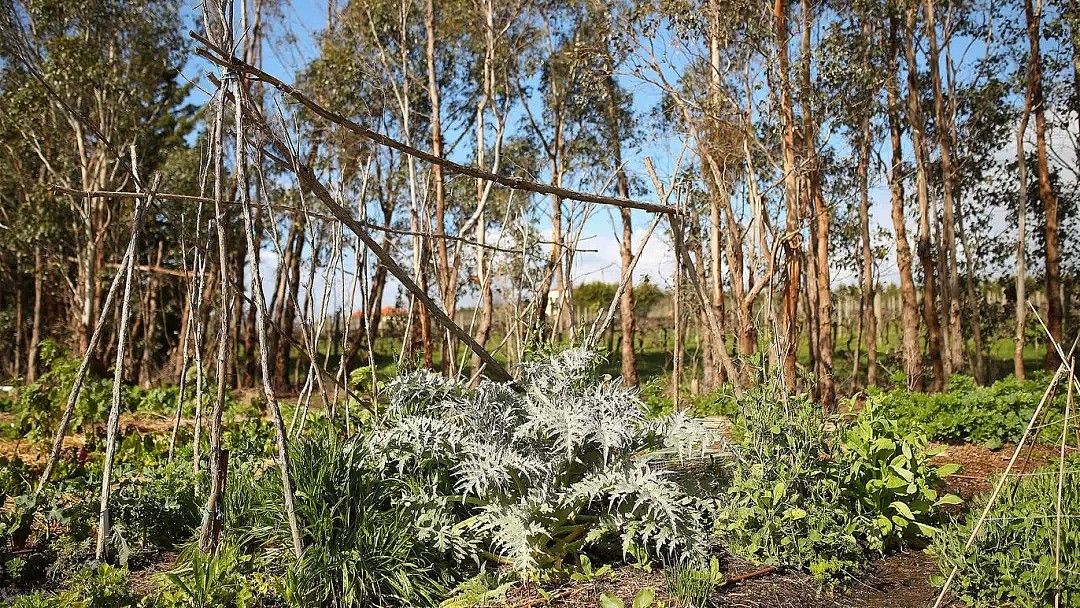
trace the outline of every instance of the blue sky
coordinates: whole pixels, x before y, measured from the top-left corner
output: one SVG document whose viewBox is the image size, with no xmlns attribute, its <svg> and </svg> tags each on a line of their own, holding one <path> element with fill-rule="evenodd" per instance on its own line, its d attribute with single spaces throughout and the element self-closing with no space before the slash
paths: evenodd
<svg viewBox="0 0 1080 608">
<path fill-rule="evenodd" d="M 283 21 L 272 20 L 271 38 L 264 48 L 264 66 L 267 71 L 288 80 L 317 54 L 316 37 L 326 24 L 326 3 L 303 0 L 284 0 L 281 9 Z M 585 227 L 582 248 L 597 251 L 578 254 L 574 279 L 576 283 L 593 280 L 617 281 L 619 276 L 618 242 L 615 236 L 617 215 L 605 209 L 595 209 Z M 682 142 L 668 135 L 652 135 L 647 130 L 638 149 L 626 151 L 626 171 L 648 184 L 643 157 L 650 156 L 654 161 L 665 183 L 674 169 L 674 160 L 679 154 Z M 653 235 L 636 272 L 637 280 L 647 276 L 659 285 L 669 287 L 673 271 L 673 256 L 662 225 Z M 657 87 L 624 76 L 620 81 L 633 93 L 635 114 L 646 120 L 660 97 Z M 880 227 L 892 232 L 888 189 L 879 179 L 872 187 L 871 232 Z M 880 278 L 883 283 L 895 282 L 896 276 L 895 257 L 891 253 L 880 266 Z M 635 246 L 652 220 L 650 214 L 634 212 Z M 183 73 L 189 78 L 197 80 L 209 67 L 201 60 L 194 57 Z M 1055 141 L 1066 159 L 1076 159 L 1071 142 L 1059 135 Z M 660 39 L 656 43 L 670 51 L 677 69 L 680 59 L 676 41 Z M 834 284 L 853 283 L 857 278 L 848 271 L 836 271 L 833 278 Z M 954 53 L 967 52 L 969 62 L 984 51 L 979 41 Z M 275 254 L 268 250 L 264 255 L 264 268 L 269 278 L 276 266 Z M 840 154 L 850 153 L 840 133 L 832 131 L 833 144 Z M 186 11 L 190 20 L 198 19 L 198 5 L 191 3 Z M 397 286 L 391 285 L 384 300 L 389 304 L 395 299 Z M 206 103 L 206 94 L 197 91 L 191 96 L 194 103 Z M 1006 148 L 1001 151 L 1002 158 L 1009 158 L 1016 151 Z M 993 217 L 992 222 L 1004 226 L 1006 217 Z M 889 153 L 886 141 L 879 153 L 887 159 Z M 910 155 L 910 142 L 905 138 L 906 153 Z M 914 238 L 914 226 L 909 225 L 909 234 Z M 545 232 L 550 229 L 542 224 L 541 230 Z M 548 205 L 545 199 L 538 205 Z"/>
</svg>

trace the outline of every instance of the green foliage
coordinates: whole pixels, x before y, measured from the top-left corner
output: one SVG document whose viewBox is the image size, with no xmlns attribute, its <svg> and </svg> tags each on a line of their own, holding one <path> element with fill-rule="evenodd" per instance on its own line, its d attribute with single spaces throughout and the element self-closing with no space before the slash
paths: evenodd
<svg viewBox="0 0 1080 608">
<path fill-rule="evenodd" d="M 680 395 L 680 404 L 685 414 L 692 418 L 700 418 L 716 416 L 735 417 L 739 412 L 738 404 L 733 395 L 726 388 L 712 392 L 700 394 L 693 394 L 684 387 Z M 646 410 L 649 416 L 656 418 L 669 415 L 675 411 L 670 388 L 670 377 L 655 379 L 644 384 L 641 388 L 640 397 L 645 404 Z"/>
<path fill-rule="evenodd" d="M 650 463 L 649 454 L 685 455 L 712 441 L 710 434 L 680 414 L 650 422 L 634 393 L 616 382 L 598 382 L 589 375 L 596 358 L 581 350 L 567 350 L 546 361 L 524 364 L 519 370 L 518 390 L 508 385 L 484 381 L 475 390 L 425 371 L 396 378 L 386 389 L 389 400 L 384 427 L 374 435 L 374 452 L 382 457 L 389 469 L 419 475 L 423 481 L 410 501 L 428 539 L 461 557 L 485 550 L 524 574 L 560 566 L 587 548 L 613 548 L 627 555 L 641 548 L 654 555 L 676 553 L 703 555 L 702 509 L 671 476 Z"/>
<path fill-rule="evenodd" d="M 500 572 L 483 571 L 465 581 L 453 590 L 453 594 L 440 604 L 440 608 L 473 608 L 479 606 L 498 606 L 505 605 L 507 593 L 514 586 L 519 583 L 519 579 L 513 575 L 508 576 L 506 571 Z"/>
<path fill-rule="evenodd" d="M 163 588 L 157 604 L 162 608 L 245 608 L 258 605 L 258 598 L 246 581 L 248 574 L 243 571 L 241 554 L 237 547 L 226 545 L 217 548 L 216 552 L 204 553 L 195 546 L 191 546 L 182 553 L 177 568 L 163 575 Z"/>
<path fill-rule="evenodd" d="M 140 605 L 140 596 L 131 590 L 128 571 L 123 568 L 116 568 L 104 563 L 96 567 L 80 569 L 69 578 L 67 589 L 56 595 L 40 591 L 35 593 L 19 597 L 7 605 L 13 608 L 135 608 Z"/>
<path fill-rule="evenodd" d="M 297 512 L 305 547 L 303 557 L 288 567 L 284 596 L 290 605 L 375 606 L 433 604 L 453 585 L 456 568 L 448 553 L 430 543 L 406 497 L 415 491 L 407 474 L 390 475 L 376 464 L 364 437 L 344 442 L 332 432 L 324 432 L 294 443 L 290 451 Z M 240 469 L 228 507 L 228 529 L 239 531 L 237 540 L 251 553 L 278 555 L 291 551 L 291 535 L 283 504 L 280 476 L 276 467 L 248 463 L 249 469 Z"/>
<path fill-rule="evenodd" d="M 697 567 L 690 563 L 680 560 L 669 566 L 666 572 L 666 582 L 668 591 L 678 602 L 680 606 L 687 608 L 704 608 L 712 594 L 725 584 L 726 578 L 720 570 L 719 562 L 716 557 L 712 557 L 706 567 L 702 568 Z"/>
<path fill-rule="evenodd" d="M 609 306 L 618 289 L 618 285 L 614 283 L 608 283 L 600 281 L 594 281 L 582 284 L 574 288 L 572 296 L 574 301 L 575 306 L 581 307 L 586 310 L 597 310 Z"/>
<path fill-rule="evenodd" d="M 576 306 L 582 307 L 586 310 L 602 310 L 608 307 L 617 294 L 619 285 L 615 283 L 608 283 L 600 281 L 586 283 L 574 288 L 572 297 Z M 633 286 L 634 308 L 634 316 L 639 317 L 645 317 L 654 306 L 668 296 L 667 292 L 647 280 Z"/>
<path fill-rule="evenodd" d="M 972 547 L 965 551 L 964 547 L 978 519 L 974 514 L 944 529 L 944 533 L 936 537 L 932 548 L 944 575 L 957 566 L 958 572 L 951 589 L 966 603 L 981 606 L 1015 605 L 1022 608 L 1031 608 L 1054 605 L 1055 587 L 1056 508 L 1058 501 L 1058 464 L 1054 463 L 1006 486 L 991 509 Z M 1073 455 L 1066 460 L 1066 478 L 1063 486 L 1061 532 L 1061 587 L 1064 591 L 1062 606 L 1080 607 L 1080 518 L 1080 486 L 1075 482 L 1080 465 L 1080 457 Z M 985 507 L 987 497 L 981 497 L 973 506 L 972 513 L 979 514 Z"/>
<path fill-rule="evenodd" d="M 962 500 L 954 495 L 938 492 L 944 479 L 959 469 L 957 465 L 932 466 L 929 461 L 939 450 L 928 449 L 927 437 L 916 431 L 900 431 L 901 425 L 881 414 L 875 397 L 866 402 L 865 408 L 843 433 L 844 452 L 841 458 L 841 465 L 844 475 L 842 482 L 846 499 L 853 507 L 859 517 L 872 519 L 875 525 L 864 530 L 866 548 L 880 552 L 887 551 L 904 542 L 920 544 L 938 531 L 932 526 L 939 520 L 937 507 L 960 504 Z"/>
<path fill-rule="evenodd" d="M 921 393 L 900 389 L 874 394 L 882 415 L 925 433 L 933 441 L 979 443 L 995 449 L 1007 442 L 1014 443 L 1020 439 L 1049 383 L 1049 378 L 1039 374 L 1023 382 L 1011 376 L 987 386 L 975 386 L 973 378 L 956 374 L 950 379 L 948 390 L 941 393 Z M 1059 395 L 1049 414 L 1049 422 L 1059 421 L 1065 396 Z M 1047 432 L 1047 436 L 1055 436 L 1052 430 Z"/>
<path fill-rule="evenodd" d="M 648 608 L 654 605 L 655 597 L 655 590 L 647 587 L 640 590 L 633 599 L 631 605 L 632 608 Z M 625 604 L 622 599 L 610 592 L 601 593 L 599 604 L 601 608 L 625 608 Z"/>
<path fill-rule="evenodd" d="M 121 482 L 112 494 L 113 531 L 122 546 L 136 545 L 168 549 L 188 540 L 201 520 L 202 504 L 197 494 L 195 480 L 190 463 L 177 463 L 148 471 L 121 466 L 115 473 Z"/>
<path fill-rule="evenodd" d="M 576 572 L 571 573 L 570 578 L 572 580 L 582 582 L 591 582 L 601 577 L 609 575 L 612 571 L 611 564 L 606 564 L 598 568 L 594 568 L 589 557 L 585 555 L 580 555 L 579 558 L 578 568 Z"/>
<path fill-rule="evenodd" d="M 34 439 L 46 438 L 51 436 L 59 419 L 78 371 L 79 360 L 66 356 L 58 345 L 50 340 L 44 340 L 40 347 L 40 358 L 45 372 L 36 381 L 21 388 L 13 408 L 17 413 L 16 430 L 22 436 Z M 100 418 L 108 409 L 111 398 L 112 381 L 86 375 L 72 419 L 72 427 L 77 429 Z"/>
<path fill-rule="evenodd" d="M 736 553 L 753 560 L 804 569 L 826 583 L 834 583 L 866 568 L 870 553 L 881 553 L 906 542 L 925 543 L 938 519 L 935 504 L 952 503 L 956 499 L 937 496 L 942 471 L 927 465 L 926 439 L 915 433 L 902 434 L 871 407 L 848 429 L 841 420 L 828 421 L 819 408 L 803 396 L 784 399 L 767 385 L 749 395 L 738 430 L 743 438 L 739 457 L 735 461 L 732 484 L 721 501 L 717 522 L 717 530 Z"/>
</svg>

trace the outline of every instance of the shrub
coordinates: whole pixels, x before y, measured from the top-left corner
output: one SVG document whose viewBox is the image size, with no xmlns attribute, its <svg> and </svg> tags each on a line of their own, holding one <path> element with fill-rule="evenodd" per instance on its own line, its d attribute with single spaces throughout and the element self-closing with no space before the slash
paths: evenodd
<svg viewBox="0 0 1080 608">
<path fill-rule="evenodd" d="M 155 469 L 144 470 L 121 467 L 116 472 L 119 483 L 117 488 L 112 494 L 112 514 L 115 525 L 113 531 L 124 547 L 133 544 L 169 549 L 189 539 L 200 521 L 202 510 L 202 503 L 197 495 L 195 481 L 190 464 L 177 462 L 172 465 L 163 465 Z"/>
<path fill-rule="evenodd" d="M 50 436 L 65 404 L 79 367 L 79 360 L 66 356 L 59 346 L 50 340 L 44 340 L 40 346 L 40 356 L 43 368 L 47 370 L 36 381 L 21 388 L 13 408 L 17 413 L 16 431 L 22 436 L 37 439 Z M 107 409 L 111 398 L 112 381 L 94 377 L 88 374 L 84 381 L 72 420 L 72 428 L 78 429 L 86 423 L 98 420 Z"/>
<path fill-rule="evenodd" d="M 932 549 L 944 574 L 957 567 L 958 573 L 950 588 L 966 603 L 982 606 L 1014 605 L 1025 608 L 1054 605 L 1055 575 L 1056 518 L 1058 467 L 1056 463 L 1023 478 L 1014 485 L 1007 485 L 991 509 L 972 547 L 965 552 L 964 547 L 986 503 L 986 496 L 977 500 L 971 514 L 964 520 L 946 528 L 935 540 Z M 1066 479 L 1063 488 L 1061 539 L 1063 606 L 1080 606 L 1080 521 L 1075 514 L 1080 513 L 1080 490 L 1075 477 L 1080 466 L 1080 457 L 1072 456 L 1066 460 Z"/>
<path fill-rule="evenodd" d="M 902 435 L 870 405 L 849 427 L 840 420 L 827 420 L 821 409 L 802 396 L 783 399 L 778 389 L 765 385 L 744 397 L 743 412 L 736 429 L 743 436 L 730 487 L 722 498 L 716 528 L 736 553 L 755 561 L 800 568 L 831 584 L 866 568 L 871 554 L 880 554 L 905 542 L 924 542 L 936 529 L 938 505 L 956 503 L 956 497 L 938 495 L 941 477 L 952 471 L 927 466 L 926 438 L 911 432 Z"/>
<path fill-rule="evenodd" d="M 844 451 L 841 460 L 845 498 L 859 518 L 872 520 L 873 525 L 864 530 L 864 545 L 871 550 L 884 552 L 905 542 L 919 544 L 932 537 L 941 518 L 938 507 L 961 504 L 960 497 L 939 492 L 944 479 L 960 469 L 956 464 L 933 466 L 929 460 L 941 450 L 929 449 L 926 436 L 915 430 L 902 431 L 899 423 L 882 415 L 875 399 L 871 399 L 853 422 L 842 431 Z"/>
<path fill-rule="evenodd" d="M 583 350 L 568 350 L 547 360 L 521 365 L 517 387 L 484 381 L 475 390 L 425 371 L 401 376 L 386 387 L 389 401 L 384 424 L 374 435 L 374 450 L 388 469 L 420 475 L 422 482 L 409 500 L 414 513 L 436 545 L 462 556 L 480 550 L 526 574 L 562 564 L 586 548 L 621 550 L 624 555 L 643 549 L 654 555 L 677 553 L 697 557 L 704 556 L 703 510 L 672 477 L 652 461 L 657 455 L 684 456 L 714 440 L 708 432 L 680 414 L 649 421 L 635 393 L 615 381 L 597 381 L 590 375 L 598 360 Z M 456 518 L 446 518 L 447 508 L 456 512 Z"/>
<path fill-rule="evenodd" d="M 925 433 L 929 438 L 937 441 L 981 443 L 995 450 L 1006 442 L 1016 443 L 1020 439 L 1048 385 L 1049 379 L 1044 375 L 1035 375 L 1030 379 L 1022 381 L 1011 376 L 987 386 L 977 387 L 969 376 L 955 375 L 950 380 L 948 390 L 941 393 L 921 393 L 898 389 L 882 393 L 871 393 L 877 400 L 882 415 Z M 1064 403 L 1064 395 L 1059 395 L 1058 407 L 1051 408 L 1050 421 L 1059 420 Z M 1060 436 L 1060 425 L 1057 432 L 1047 431 L 1046 436 Z"/>
</svg>

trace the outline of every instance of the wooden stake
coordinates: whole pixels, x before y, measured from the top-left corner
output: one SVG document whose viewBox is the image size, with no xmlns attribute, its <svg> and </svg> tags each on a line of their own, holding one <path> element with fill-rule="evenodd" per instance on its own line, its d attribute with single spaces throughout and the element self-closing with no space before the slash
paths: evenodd
<svg viewBox="0 0 1080 608">
<path fill-rule="evenodd" d="M 108 418 L 106 448 L 102 474 L 99 507 L 99 519 L 97 541 L 95 556 L 98 561 L 104 561 L 107 541 L 110 534 L 110 522 L 109 502 L 111 486 L 111 476 L 115 455 L 122 395 L 123 369 L 130 323 L 130 306 L 136 239 L 129 241 L 128 261 L 124 274 L 124 288 L 121 304 L 120 322 L 117 331 L 117 345 L 112 392 L 112 401 Z M 134 212 L 133 223 L 137 226 L 141 225 L 146 211 L 147 201 L 137 201 Z M 137 163 L 132 158 L 132 167 Z M 138 229 L 133 229 L 133 234 L 137 233 Z M 132 157 L 135 153 L 132 147 Z"/>
<path fill-rule="evenodd" d="M 996 484 L 963 549 L 964 554 L 969 551 L 978 535 L 1019 456 L 1024 445 L 1029 439 L 1034 440 L 1032 432 L 1043 409 L 1046 405 L 1052 392 L 1057 385 L 1066 369 L 1066 365 L 1061 363 L 1042 397 L 1013 453 L 1008 465 Z M 942 588 L 932 608 L 940 608 L 949 589 L 959 570 L 959 565 L 953 567 Z M 1077 344 L 1075 340 L 1070 351 L 1070 360 Z"/>
</svg>

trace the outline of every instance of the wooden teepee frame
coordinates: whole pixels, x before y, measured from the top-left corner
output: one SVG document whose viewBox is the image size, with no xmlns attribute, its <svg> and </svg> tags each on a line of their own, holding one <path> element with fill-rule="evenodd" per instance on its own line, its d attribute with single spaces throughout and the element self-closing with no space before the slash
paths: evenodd
<svg viewBox="0 0 1080 608">
<path fill-rule="evenodd" d="M 1056 390 L 1064 378 L 1067 383 L 1067 396 L 1063 419 L 1058 460 L 1058 483 L 1054 510 L 1056 538 L 1054 550 L 1055 566 L 1055 608 L 1061 606 L 1062 594 L 1062 522 L 1066 515 L 1063 510 L 1063 499 L 1066 471 L 1065 467 L 1068 432 L 1074 415 L 1074 388 L 1080 388 L 1076 374 L 1074 357 L 1079 337 L 1074 342 L 1067 355 L 1053 337 L 1036 309 L 1028 302 L 1029 307 L 1047 335 L 1048 347 L 1055 348 L 1062 362 L 1057 369 L 1033 414 L 1004 471 L 996 483 L 963 548 L 964 553 L 970 551 L 997 501 L 1000 497 L 1007 482 L 1021 478 L 1024 472 L 1013 472 L 1026 446 L 1028 459 L 1041 431 L 1045 426 L 1043 422 L 1049 413 Z M 944 605 L 949 590 L 959 571 L 959 565 L 952 567 L 933 606 L 939 608 Z M 1078 447 L 1080 445 L 1080 425 L 1073 425 Z"/>
</svg>

